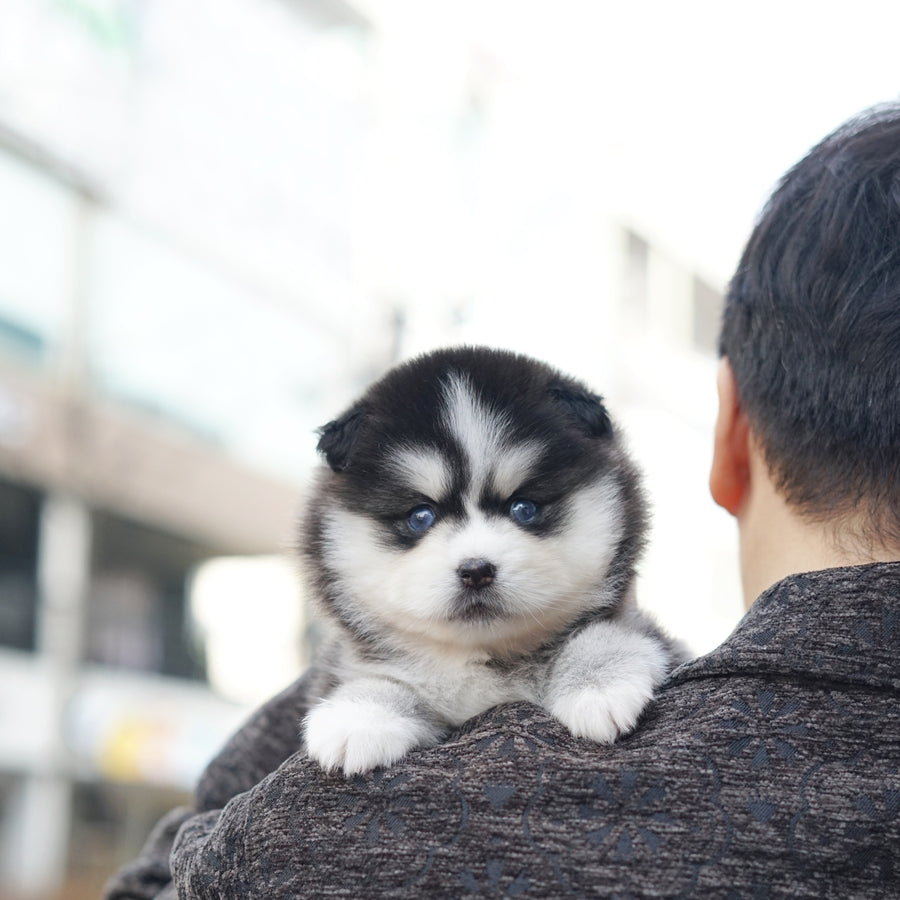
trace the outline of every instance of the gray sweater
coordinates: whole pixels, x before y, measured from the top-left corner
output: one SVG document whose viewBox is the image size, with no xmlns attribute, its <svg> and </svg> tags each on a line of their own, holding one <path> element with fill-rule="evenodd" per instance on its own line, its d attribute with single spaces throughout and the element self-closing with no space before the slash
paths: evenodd
<svg viewBox="0 0 900 900">
<path fill-rule="evenodd" d="M 655 898 L 877 898 L 900 897 L 900 562 L 831 570 L 788 578 L 762 595 L 729 639 L 716 651 L 675 670 L 633 735 L 609 748 L 574 739 L 543 710 L 524 703 L 497 708 L 467 723 L 439 748 L 415 752 L 392 768 L 351 779 L 325 775 L 303 755 L 296 735 L 305 707 L 303 679 L 258 711 L 211 765 L 197 788 L 195 810 L 175 810 L 159 824 L 141 856 L 111 880 L 107 898 L 416 898 L 486 896 Z"/>
</svg>

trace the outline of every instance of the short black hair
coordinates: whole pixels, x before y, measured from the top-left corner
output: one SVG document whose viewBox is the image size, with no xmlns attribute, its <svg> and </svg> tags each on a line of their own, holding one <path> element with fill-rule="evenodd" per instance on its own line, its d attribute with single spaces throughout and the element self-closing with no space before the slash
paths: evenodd
<svg viewBox="0 0 900 900">
<path fill-rule="evenodd" d="M 817 145 L 782 178 L 762 212 L 727 291 L 719 348 L 734 370 L 738 394 L 777 486 L 787 501 L 805 515 L 821 521 L 862 514 L 866 536 L 878 543 L 900 542 L 900 102 L 874 107 L 841 126 Z"/>
</svg>

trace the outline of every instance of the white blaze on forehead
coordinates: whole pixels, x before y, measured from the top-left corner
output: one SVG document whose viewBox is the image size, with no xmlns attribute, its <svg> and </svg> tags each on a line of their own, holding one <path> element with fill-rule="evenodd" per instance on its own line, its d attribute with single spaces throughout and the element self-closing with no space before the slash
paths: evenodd
<svg viewBox="0 0 900 900">
<path fill-rule="evenodd" d="M 456 439 L 468 457 L 473 470 L 473 477 L 498 456 L 509 430 L 509 422 L 507 418 L 490 410 L 478 399 L 470 382 L 465 376 L 451 375 L 447 382 L 444 393 L 446 405 L 445 421 L 451 433 Z"/>
<path fill-rule="evenodd" d="M 533 441 L 517 444 L 512 441 L 512 427 L 508 415 L 490 409 L 478 398 L 469 380 L 463 375 L 453 375 L 447 381 L 444 393 L 445 407 L 444 421 L 466 456 L 470 467 L 469 485 L 473 491 L 478 491 L 490 481 L 492 489 L 504 496 L 512 494 L 529 475 L 542 452 L 540 444 Z"/>
<path fill-rule="evenodd" d="M 402 447 L 393 454 L 390 460 L 391 467 L 395 475 L 405 483 L 407 487 L 436 501 L 442 500 L 449 494 L 452 484 L 452 476 L 448 461 L 435 449 L 423 447 Z"/>
</svg>

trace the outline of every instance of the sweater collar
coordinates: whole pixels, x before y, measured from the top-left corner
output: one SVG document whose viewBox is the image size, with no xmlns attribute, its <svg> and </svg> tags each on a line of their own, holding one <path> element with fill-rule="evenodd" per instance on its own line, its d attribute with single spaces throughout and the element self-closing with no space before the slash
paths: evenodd
<svg viewBox="0 0 900 900">
<path fill-rule="evenodd" d="M 670 685 L 706 676 L 750 671 L 775 673 L 872 686 L 887 686 L 900 691 L 900 561 L 823 570 L 790 576 L 763 592 L 728 639 L 714 651 L 682 666 L 672 674 Z"/>
</svg>

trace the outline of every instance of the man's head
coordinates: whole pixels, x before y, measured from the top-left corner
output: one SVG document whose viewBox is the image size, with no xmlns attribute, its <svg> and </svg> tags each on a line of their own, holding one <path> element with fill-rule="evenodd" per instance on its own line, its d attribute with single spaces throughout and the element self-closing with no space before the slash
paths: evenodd
<svg viewBox="0 0 900 900">
<path fill-rule="evenodd" d="M 751 236 L 728 291 L 719 348 L 729 364 L 738 403 L 778 494 L 806 521 L 819 523 L 854 522 L 860 539 L 869 544 L 900 546 L 900 104 L 871 110 L 843 126 L 819 144 L 781 180 Z"/>
</svg>

